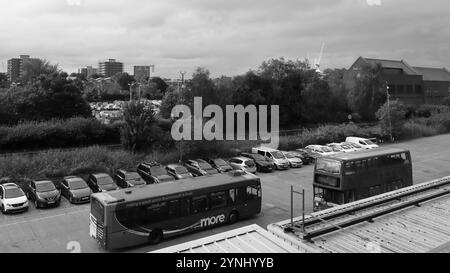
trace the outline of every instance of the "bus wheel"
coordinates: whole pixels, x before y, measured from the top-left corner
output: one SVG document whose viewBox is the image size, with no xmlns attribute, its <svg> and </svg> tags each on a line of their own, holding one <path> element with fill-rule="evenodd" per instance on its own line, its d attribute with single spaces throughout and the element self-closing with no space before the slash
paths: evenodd
<svg viewBox="0 0 450 273">
<path fill-rule="evenodd" d="M 161 230 L 157 229 L 156 229 L 152 231 L 149 236 L 149 243 L 153 245 L 153 244 L 157 244 L 161 242 L 163 238 L 163 234 Z"/>
<path fill-rule="evenodd" d="M 229 224 L 233 224 L 237 222 L 239 217 L 238 212 L 234 211 L 230 213 L 229 218 Z"/>
</svg>

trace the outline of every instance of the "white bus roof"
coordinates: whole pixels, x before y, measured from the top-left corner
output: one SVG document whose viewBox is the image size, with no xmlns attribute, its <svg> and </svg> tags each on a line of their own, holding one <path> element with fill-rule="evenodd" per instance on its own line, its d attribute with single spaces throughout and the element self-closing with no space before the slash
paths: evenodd
<svg viewBox="0 0 450 273">
<path fill-rule="evenodd" d="M 294 253 L 298 252 L 295 248 L 273 235 L 256 224 L 255 224 L 221 233 L 215 235 L 181 244 L 165 248 L 150 252 L 151 253 Z"/>
<path fill-rule="evenodd" d="M 269 225 L 267 229 L 275 235 L 295 245 L 301 252 L 362 253 L 374 252 L 391 253 L 411 253 L 442 252 L 450 250 L 450 228 L 450 176 L 376 196 L 336 207 L 309 215 L 305 218 L 305 222 L 314 218 L 324 220 L 307 227 L 304 233 L 301 227 L 302 218 L 294 218 L 294 228 L 286 230 L 290 225 L 290 219 Z M 355 207 L 364 208 L 359 211 L 350 213 L 349 208 Z M 307 233 L 317 236 L 305 238 Z M 377 203 L 384 199 L 390 202 Z M 369 218 L 370 214 L 375 216 Z M 392 209 L 397 206 L 397 210 Z"/>
</svg>

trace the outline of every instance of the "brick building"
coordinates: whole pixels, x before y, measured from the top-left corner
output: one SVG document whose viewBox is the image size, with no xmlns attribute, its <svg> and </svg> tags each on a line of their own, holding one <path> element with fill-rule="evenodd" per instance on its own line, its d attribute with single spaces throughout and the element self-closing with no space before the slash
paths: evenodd
<svg viewBox="0 0 450 273">
<path fill-rule="evenodd" d="M 379 63 L 383 67 L 382 76 L 383 80 L 387 82 L 390 94 L 392 99 L 398 99 L 404 103 L 409 105 L 432 104 L 440 104 L 444 98 L 450 95 L 450 72 L 443 68 L 413 67 L 403 60 L 388 60 L 359 57 L 353 64 L 344 74 L 344 82 L 348 89 L 353 89 L 362 67 Z"/>
</svg>

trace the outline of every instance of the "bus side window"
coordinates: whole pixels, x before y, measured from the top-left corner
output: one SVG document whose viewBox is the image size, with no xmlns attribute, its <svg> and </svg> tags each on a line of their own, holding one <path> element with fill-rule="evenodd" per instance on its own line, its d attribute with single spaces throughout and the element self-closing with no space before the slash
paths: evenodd
<svg viewBox="0 0 450 273">
<path fill-rule="evenodd" d="M 194 197 L 192 199 L 192 213 L 195 214 L 204 212 L 209 210 L 208 201 L 208 199 L 206 195 L 202 195 L 204 196 L 200 196 Z"/>
<path fill-rule="evenodd" d="M 226 197 L 226 193 L 223 191 L 219 192 L 213 193 L 210 194 L 210 205 L 211 209 L 215 209 L 219 208 L 226 207 L 227 203 Z"/>
<path fill-rule="evenodd" d="M 180 204 L 179 200 L 171 200 L 173 201 L 169 201 L 168 208 L 168 214 L 170 218 L 172 217 L 176 217 L 180 215 Z"/>
<path fill-rule="evenodd" d="M 231 189 L 229 190 L 228 199 L 228 203 L 231 205 L 236 203 L 236 189 Z"/>
<path fill-rule="evenodd" d="M 235 203 L 238 204 L 243 203 L 245 199 L 245 190 L 247 189 L 243 188 L 236 188 L 235 191 Z"/>
<path fill-rule="evenodd" d="M 190 200 L 189 198 L 185 198 L 180 200 L 180 216 L 183 217 L 188 216 L 190 213 Z"/>
<path fill-rule="evenodd" d="M 261 196 L 260 186 L 259 185 L 256 185 L 252 186 L 247 186 L 247 190 L 246 199 L 249 200 L 254 200 L 260 198 Z"/>
</svg>

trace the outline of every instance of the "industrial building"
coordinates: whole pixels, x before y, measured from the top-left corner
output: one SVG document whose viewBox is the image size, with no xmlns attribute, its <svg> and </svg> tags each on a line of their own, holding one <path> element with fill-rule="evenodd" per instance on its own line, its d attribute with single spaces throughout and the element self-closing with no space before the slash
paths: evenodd
<svg viewBox="0 0 450 273">
<path fill-rule="evenodd" d="M 361 74 L 361 69 L 365 66 L 373 66 L 380 63 L 382 67 L 382 80 L 386 82 L 389 89 L 389 93 L 392 99 L 396 99 L 408 105 L 435 104 L 440 104 L 444 98 L 450 96 L 450 73 L 447 69 L 443 68 L 413 67 L 403 60 L 388 60 L 359 57 L 344 74 L 344 82 L 347 88 L 352 89 L 355 87 L 356 81 Z"/>
</svg>

